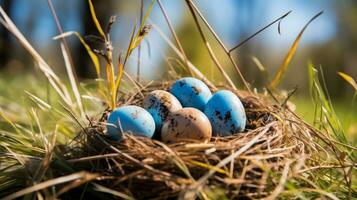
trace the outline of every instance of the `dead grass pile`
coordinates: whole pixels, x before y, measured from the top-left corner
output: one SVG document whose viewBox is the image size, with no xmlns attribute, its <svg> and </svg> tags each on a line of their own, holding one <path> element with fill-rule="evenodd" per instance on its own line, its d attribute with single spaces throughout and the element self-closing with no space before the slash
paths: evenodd
<svg viewBox="0 0 357 200">
<path fill-rule="evenodd" d="M 299 184 L 298 188 L 306 188 L 319 194 L 319 188 L 311 182 L 313 175 L 312 171 L 321 168 L 335 167 L 333 155 L 337 153 L 336 141 L 332 141 L 330 137 L 323 134 L 304 122 L 285 105 L 274 103 L 259 95 L 251 95 L 243 91 L 235 91 L 241 99 L 246 110 L 248 121 L 245 132 L 226 137 L 213 137 L 209 143 L 185 143 L 165 144 L 159 141 L 127 134 L 122 142 L 111 141 L 103 132 L 104 128 L 101 122 L 105 122 L 105 116 L 98 122 L 92 121 L 90 126 L 76 138 L 76 142 L 68 149 L 64 157 L 69 163 L 83 167 L 92 172 L 100 174 L 99 182 L 106 187 L 135 198 L 142 199 L 154 198 L 159 199 L 165 199 L 171 197 L 180 197 L 184 199 L 190 199 L 197 197 L 215 199 L 225 197 L 230 199 L 244 197 L 273 199 L 284 192 L 288 180 L 292 186 L 295 180 Z M 119 104 L 133 104 L 140 105 L 144 94 L 154 89 L 167 89 L 167 83 L 147 88 L 133 95 L 127 95 Z M 321 164 L 331 162 L 329 166 Z"/>
</svg>

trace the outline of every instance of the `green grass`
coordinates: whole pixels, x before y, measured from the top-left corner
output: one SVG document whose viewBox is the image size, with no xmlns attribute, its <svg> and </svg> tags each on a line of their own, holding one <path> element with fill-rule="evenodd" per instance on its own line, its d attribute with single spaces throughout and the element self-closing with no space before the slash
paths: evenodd
<svg viewBox="0 0 357 200">
<path fill-rule="evenodd" d="M 334 108 L 343 128 L 346 132 L 346 135 L 351 144 L 357 145 L 357 110 L 356 106 L 353 106 L 353 102 L 349 99 L 345 99 L 341 100 L 333 101 Z M 304 96 L 296 96 L 298 97 L 293 97 L 291 101 L 296 105 L 296 113 L 301 117 L 308 123 L 313 124 L 314 118 L 314 106 L 312 102 L 311 98 Z"/>
</svg>

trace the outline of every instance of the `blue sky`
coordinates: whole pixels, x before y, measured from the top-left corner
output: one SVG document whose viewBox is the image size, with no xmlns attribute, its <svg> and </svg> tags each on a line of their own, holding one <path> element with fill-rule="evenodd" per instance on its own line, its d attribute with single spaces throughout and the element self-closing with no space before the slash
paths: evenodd
<svg viewBox="0 0 357 200">
<path fill-rule="evenodd" d="M 196 3 L 211 24 L 228 47 L 233 46 L 239 42 L 239 37 L 245 29 L 245 34 L 250 34 L 262 27 L 289 10 L 293 11 L 287 18 L 283 20 L 281 25 L 282 35 L 277 34 L 277 26 L 271 28 L 255 39 L 262 44 L 275 48 L 280 49 L 289 47 L 305 23 L 314 15 L 323 9 L 325 12 L 305 33 L 300 45 L 309 44 L 313 44 L 326 42 L 335 36 L 337 27 L 336 14 L 333 5 L 330 0 L 290 0 L 282 2 L 281 0 L 272 0 L 268 2 L 260 0 L 249 1 L 243 0 L 195 0 Z M 14 0 L 13 15 L 14 21 L 34 45 L 36 48 L 44 48 L 55 43 L 51 38 L 57 34 L 56 28 L 47 4 L 47 0 Z M 75 30 L 81 32 L 82 27 L 80 23 L 80 13 L 87 11 L 81 0 L 53 0 L 56 8 L 63 8 L 57 10 L 63 26 L 64 30 L 69 31 Z M 118 10 L 120 22 L 114 26 L 113 34 L 115 42 L 115 46 L 127 42 L 127 37 L 138 17 L 138 12 L 122 12 Z M 182 0 L 162 0 L 169 14 L 172 21 L 176 28 L 183 23 L 185 13 L 188 14 L 187 9 Z M 144 52 L 143 57 L 143 62 L 153 66 L 146 67 L 144 73 L 149 78 L 155 74 L 160 57 L 160 53 L 154 54 L 149 58 Z M 161 27 L 169 35 L 170 35 L 162 15 L 156 3 L 150 18 Z M 160 39 L 158 35 L 153 34 L 148 37 L 156 46 L 165 49 L 165 43 Z M 130 8 L 139 9 L 139 1 L 131 1 Z M 143 52 L 147 51 L 147 46 L 143 45 Z M 35 20 L 30 23 L 28 21 L 32 16 Z M 129 71 L 134 72 L 134 69 L 128 69 Z M 135 63 L 135 59 L 131 62 Z"/>
</svg>

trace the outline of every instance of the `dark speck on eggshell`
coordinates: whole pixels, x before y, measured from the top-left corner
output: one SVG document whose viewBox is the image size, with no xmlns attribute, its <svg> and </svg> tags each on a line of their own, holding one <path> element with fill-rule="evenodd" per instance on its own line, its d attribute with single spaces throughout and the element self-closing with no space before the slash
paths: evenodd
<svg viewBox="0 0 357 200">
<path fill-rule="evenodd" d="M 198 141 L 202 142 L 209 141 L 212 134 L 212 130 L 211 125 L 208 119 L 202 112 L 197 109 L 193 108 L 184 108 L 177 111 L 170 115 L 169 115 L 168 119 L 164 122 L 161 133 L 161 137 L 163 142 L 170 142 L 191 141 Z"/>
<path fill-rule="evenodd" d="M 240 100 L 233 92 L 226 90 L 222 90 L 215 93 L 210 99 L 207 103 L 204 112 L 210 120 L 213 128 L 214 135 L 227 136 L 244 131 L 246 123 L 246 116 L 244 108 Z"/>
<path fill-rule="evenodd" d="M 224 123 L 230 122 L 228 121 L 231 120 L 231 111 L 227 111 L 224 118 Z"/>
<path fill-rule="evenodd" d="M 220 111 L 217 111 L 216 109 L 215 113 L 216 117 L 220 119 L 221 121 L 223 119 L 221 115 Z"/>
<path fill-rule="evenodd" d="M 202 90 L 195 86 L 191 86 L 191 87 L 195 93 L 195 95 L 199 95 L 202 91 Z"/>
<path fill-rule="evenodd" d="M 192 77 L 186 77 L 178 80 L 171 86 L 170 91 L 175 97 L 179 100 L 183 107 L 192 107 L 200 110 L 203 111 L 206 104 L 209 99 L 212 95 L 212 94 L 208 87 L 202 81 Z"/>
<path fill-rule="evenodd" d="M 163 90 L 155 90 L 151 92 L 145 97 L 145 98 L 143 102 L 143 106 L 153 117 L 155 121 L 156 129 L 155 133 L 154 138 L 159 139 L 160 139 L 160 135 L 162 124 L 167 118 L 170 113 L 178 110 L 182 108 L 180 102 L 176 99 L 177 98 L 168 92 Z"/>
</svg>

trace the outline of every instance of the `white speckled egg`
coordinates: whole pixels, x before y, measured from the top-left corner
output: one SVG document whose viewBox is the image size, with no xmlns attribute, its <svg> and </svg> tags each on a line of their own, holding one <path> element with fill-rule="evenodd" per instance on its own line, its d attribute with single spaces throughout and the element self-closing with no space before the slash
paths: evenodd
<svg viewBox="0 0 357 200">
<path fill-rule="evenodd" d="M 170 114 L 164 123 L 161 132 L 161 137 L 163 142 L 170 143 L 180 142 L 184 141 L 199 142 L 205 142 L 210 140 L 212 135 L 212 130 L 210 122 L 208 118 L 200 110 L 193 108 L 184 108 Z"/>
<path fill-rule="evenodd" d="M 106 128 L 107 126 L 108 135 L 115 140 L 121 140 L 123 132 L 130 132 L 135 135 L 144 136 L 150 138 L 153 136 L 155 129 L 155 123 L 153 118 L 148 111 L 140 107 L 136 106 L 124 106 L 116 109 L 112 111 L 108 118 Z"/>
<path fill-rule="evenodd" d="M 176 98 L 176 97 L 171 94 L 170 93 L 163 90 L 155 90 L 151 92 L 144 98 L 143 102 L 143 106 L 152 116 L 155 122 L 156 131 L 155 132 L 155 138 L 160 135 L 161 129 L 163 123 L 171 112 L 174 112 L 182 108 L 181 104 L 180 103 Z"/>
</svg>

